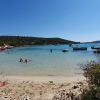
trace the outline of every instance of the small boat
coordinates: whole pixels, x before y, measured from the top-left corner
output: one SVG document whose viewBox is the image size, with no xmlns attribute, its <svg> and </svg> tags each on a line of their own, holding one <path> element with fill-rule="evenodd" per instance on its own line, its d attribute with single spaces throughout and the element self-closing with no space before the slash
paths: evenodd
<svg viewBox="0 0 100 100">
<path fill-rule="evenodd" d="M 4 46 L 0 46 L 0 49 L 1 51 L 4 50 L 13 48 L 15 46 L 12 46 L 4 44 Z"/>
<path fill-rule="evenodd" d="M 0 49 L 1 51 L 7 49 L 3 46 L 0 46 Z"/>
<path fill-rule="evenodd" d="M 74 52 L 75 51 L 80 50 L 87 50 L 87 47 L 73 47 Z"/>
<path fill-rule="evenodd" d="M 9 45 L 5 44 L 4 43 L 4 47 L 7 49 L 10 49 L 14 47 L 14 46 Z"/>
<path fill-rule="evenodd" d="M 100 46 L 92 46 L 91 49 L 100 49 Z"/>
<path fill-rule="evenodd" d="M 62 52 L 69 52 L 67 51 L 69 50 L 66 49 L 62 50 Z"/>
<path fill-rule="evenodd" d="M 98 50 L 92 51 L 95 53 L 100 53 L 100 49 L 96 49 Z"/>
</svg>

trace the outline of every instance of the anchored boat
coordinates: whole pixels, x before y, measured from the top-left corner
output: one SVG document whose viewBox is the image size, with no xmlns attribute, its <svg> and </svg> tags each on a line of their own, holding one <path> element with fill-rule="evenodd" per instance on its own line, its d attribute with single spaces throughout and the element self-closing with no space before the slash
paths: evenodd
<svg viewBox="0 0 100 100">
<path fill-rule="evenodd" d="M 69 52 L 67 51 L 69 50 L 66 49 L 62 50 L 62 52 Z"/>
<path fill-rule="evenodd" d="M 95 53 L 100 53 L 100 49 L 96 49 L 98 50 L 92 51 Z"/>
<path fill-rule="evenodd" d="M 87 47 L 73 47 L 74 52 L 75 51 L 80 50 L 87 50 Z"/>
<path fill-rule="evenodd" d="M 92 46 L 91 49 L 100 49 L 100 45 L 98 46 Z"/>
</svg>

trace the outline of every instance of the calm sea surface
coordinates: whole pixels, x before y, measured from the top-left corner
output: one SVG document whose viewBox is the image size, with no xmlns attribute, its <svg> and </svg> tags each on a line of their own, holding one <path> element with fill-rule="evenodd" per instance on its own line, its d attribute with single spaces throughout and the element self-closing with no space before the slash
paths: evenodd
<svg viewBox="0 0 100 100">
<path fill-rule="evenodd" d="M 72 76 L 77 74 L 81 74 L 82 72 L 79 65 L 82 64 L 86 63 L 88 61 L 95 60 L 97 59 L 97 55 L 94 54 L 90 47 L 98 44 L 82 44 L 78 46 L 83 46 L 88 47 L 88 50 L 86 51 L 73 51 L 72 48 L 67 45 L 56 45 L 38 46 L 33 46 L 19 47 L 0 52 L 0 72 L 3 72 L 4 74 L 11 75 L 61 75 Z M 19 63 L 20 57 L 30 59 L 31 61 L 30 60 L 27 64 L 23 63 Z M 69 52 L 63 53 L 62 50 L 65 49 L 69 49 Z M 50 49 L 54 50 L 53 51 L 51 54 Z"/>
</svg>

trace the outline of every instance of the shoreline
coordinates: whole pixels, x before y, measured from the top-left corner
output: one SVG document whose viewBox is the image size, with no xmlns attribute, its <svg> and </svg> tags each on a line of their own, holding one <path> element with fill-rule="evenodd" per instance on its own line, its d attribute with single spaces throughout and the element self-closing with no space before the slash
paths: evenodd
<svg viewBox="0 0 100 100">
<path fill-rule="evenodd" d="M 66 82 L 71 83 L 69 82 L 74 82 L 86 80 L 84 76 L 83 75 L 69 76 L 24 76 L 10 75 L 4 76 L 0 75 L 0 79 L 2 76 L 4 79 L 5 80 L 16 81 L 20 82 L 18 81 L 22 82 L 20 81 L 28 81 L 37 82 L 35 83 L 39 82 L 39 83 L 43 82 L 47 82 L 52 81 L 56 83 L 61 83 Z"/>
</svg>

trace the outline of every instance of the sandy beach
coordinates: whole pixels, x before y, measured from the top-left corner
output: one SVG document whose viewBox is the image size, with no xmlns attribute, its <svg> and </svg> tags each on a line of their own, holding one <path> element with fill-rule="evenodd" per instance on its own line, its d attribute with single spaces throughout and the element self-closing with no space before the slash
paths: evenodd
<svg viewBox="0 0 100 100">
<path fill-rule="evenodd" d="M 85 80 L 85 77 L 81 75 L 71 76 L 70 77 L 66 76 L 21 76 L 15 75 L 17 76 L 3 76 L 5 80 L 15 81 L 19 82 L 24 81 L 32 81 L 36 83 L 41 82 L 47 82 L 52 81 L 56 83 L 70 82 L 74 82 L 81 81 Z M 1 77 L 2 77 L 2 76 L 1 75 Z"/>
<path fill-rule="evenodd" d="M 79 96 L 84 88 L 86 88 L 87 84 L 85 78 L 82 76 L 67 77 L 65 76 L 0 76 L 1 78 L 1 82 L 4 82 L 5 80 L 6 84 L 5 85 L 0 87 L 0 100 L 75 100 L 73 99 L 77 100 L 75 98 L 79 97 Z M 70 98 L 72 97 L 73 94 L 74 99 Z"/>
</svg>

